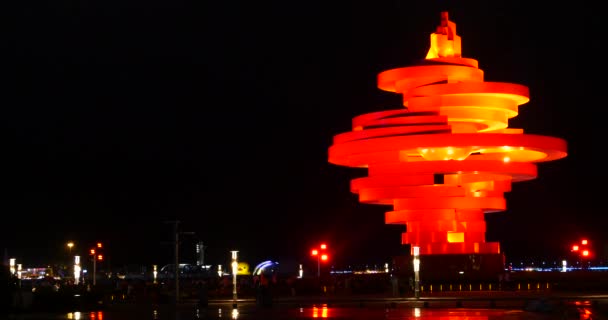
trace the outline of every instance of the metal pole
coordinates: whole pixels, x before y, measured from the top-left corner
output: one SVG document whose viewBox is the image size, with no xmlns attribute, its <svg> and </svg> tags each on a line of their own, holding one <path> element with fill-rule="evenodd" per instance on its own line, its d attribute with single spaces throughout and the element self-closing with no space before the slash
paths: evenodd
<svg viewBox="0 0 608 320">
<path fill-rule="evenodd" d="M 97 285 L 96 284 L 96 255 L 93 255 L 93 286 Z"/>
<path fill-rule="evenodd" d="M 238 251 L 231 251 L 232 257 L 232 264 L 233 284 L 233 308 L 236 308 L 237 304 L 237 280 L 238 266 L 237 257 Z"/>
<path fill-rule="evenodd" d="M 179 234 L 194 234 L 194 232 L 179 232 L 179 225 L 180 221 L 176 220 L 174 221 L 165 221 L 165 223 L 172 223 L 174 227 L 174 243 L 173 241 L 174 249 L 174 265 L 175 273 L 174 271 L 175 283 L 175 303 L 179 303 L 179 245 Z"/>
<path fill-rule="evenodd" d="M 419 271 L 416 271 L 415 274 L 415 297 L 418 298 L 420 297 L 420 282 Z"/>
<path fill-rule="evenodd" d="M 318 270 L 317 275 L 320 279 L 320 255 L 321 254 L 317 255 L 317 264 Z"/>
<path fill-rule="evenodd" d="M 233 273 L 233 300 L 235 304 L 237 300 L 237 274 L 235 273 Z"/>
<path fill-rule="evenodd" d="M 179 303 L 179 249 L 179 236 L 178 227 L 179 221 L 175 221 L 174 224 L 174 232 L 175 236 L 174 247 L 174 256 L 175 262 L 174 260 L 175 270 L 175 304 Z"/>
</svg>

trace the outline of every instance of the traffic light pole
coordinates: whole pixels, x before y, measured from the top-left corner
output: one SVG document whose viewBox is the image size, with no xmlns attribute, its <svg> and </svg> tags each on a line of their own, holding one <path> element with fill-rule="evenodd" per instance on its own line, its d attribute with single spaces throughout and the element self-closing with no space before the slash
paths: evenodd
<svg viewBox="0 0 608 320">
<path fill-rule="evenodd" d="M 321 254 L 317 255 L 317 277 L 320 278 L 320 255 Z"/>
<path fill-rule="evenodd" d="M 97 256 L 95 255 L 93 255 L 93 286 L 97 285 L 96 284 L 96 266 Z"/>
<path fill-rule="evenodd" d="M 92 281 L 92 285 L 95 286 L 96 284 L 96 264 L 98 259 L 101 260 L 103 259 L 103 255 L 94 248 L 90 250 L 90 254 L 92 258 L 93 262 L 93 273 L 92 277 L 93 277 Z M 97 248 L 100 249 L 103 247 L 101 242 L 97 242 Z"/>
<path fill-rule="evenodd" d="M 327 256 L 326 254 L 322 254 L 322 252 L 326 252 L 327 247 L 324 243 L 320 245 L 319 249 L 315 248 L 311 251 L 311 256 L 316 256 L 317 260 L 317 277 L 320 278 L 320 261 L 323 260 L 327 260 Z"/>
</svg>

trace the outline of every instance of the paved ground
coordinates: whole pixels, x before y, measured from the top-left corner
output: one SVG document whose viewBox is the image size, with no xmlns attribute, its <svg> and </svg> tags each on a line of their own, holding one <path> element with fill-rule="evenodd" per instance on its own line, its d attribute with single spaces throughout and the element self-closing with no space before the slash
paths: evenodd
<svg viewBox="0 0 608 320">
<path fill-rule="evenodd" d="M 157 305 L 146 303 L 119 303 L 105 306 L 98 311 L 77 313 L 78 312 L 48 314 L 25 313 L 9 315 L 9 320 L 50 320 L 61 319 L 74 320 L 83 319 L 116 320 L 179 320 L 202 319 L 238 319 L 251 320 L 264 319 L 268 320 L 287 319 L 313 319 L 317 318 L 365 320 L 386 319 L 398 320 L 405 319 L 448 319 L 455 320 L 474 319 L 479 320 L 490 319 L 494 320 L 579 319 L 608 319 L 608 294 L 598 293 L 571 293 L 479 291 L 475 292 L 458 292 L 425 294 L 418 298 L 412 296 L 394 297 L 383 295 L 354 295 L 300 296 L 276 297 L 266 306 L 259 305 L 255 299 L 217 299 L 208 301 L 207 306 L 202 306 L 195 300 L 185 300 L 176 305 L 172 303 Z"/>
<path fill-rule="evenodd" d="M 538 300 L 557 302 L 563 302 L 588 301 L 595 304 L 601 304 L 608 303 L 608 292 L 590 292 L 586 293 L 576 292 L 520 291 L 462 291 L 460 292 L 442 292 L 422 294 L 417 298 L 412 295 L 400 296 L 382 295 L 329 295 L 307 296 L 280 296 L 272 299 L 273 304 L 284 305 L 297 305 L 326 304 L 346 306 L 351 305 L 372 305 L 377 304 L 390 306 L 395 304 L 413 307 L 443 306 L 448 307 L 460 307 L 470 305 L 489 307 L 522 307 L 530 302 Z M 208 301 L 210 305 L 231 305 L 235 303 L 232 299 L 216 299 Z M 236 304 L 255 304 L 256 300 L 252 298 L 237 299 Z M 196 303 L 196 300 L 185 300 L 184 303 Z"/>
</svg>

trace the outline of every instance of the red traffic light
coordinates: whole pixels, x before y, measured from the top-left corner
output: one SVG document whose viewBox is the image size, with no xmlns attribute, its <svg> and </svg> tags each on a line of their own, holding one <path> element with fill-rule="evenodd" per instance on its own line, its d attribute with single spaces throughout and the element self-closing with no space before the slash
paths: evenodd
<svg viewBox="0 0 608 320">
<path fill-rule="evenodd" d="M 327 244 L 323 243 L 319 245 L 319 249 L 315 249 L 317 248 L 311 250 L 311 256 L 317 257 L 318 262 L 322 261 L 326 262 L 329 258 L 329 256 L 326 252 L 327 248 Z"/>
</svg>

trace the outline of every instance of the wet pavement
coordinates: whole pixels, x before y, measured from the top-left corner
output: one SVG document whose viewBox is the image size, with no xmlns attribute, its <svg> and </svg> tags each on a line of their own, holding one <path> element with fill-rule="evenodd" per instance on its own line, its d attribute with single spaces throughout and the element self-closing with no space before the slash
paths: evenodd
<svg viewBox="0 0 608 320">
<path fill-rule="evenodd" d="M 247 307 L 234 309 L 230 307 L 210 308 L 180 308 L 176 310 L 170 307 L 146 308 L 139 307 L 119 310 L 107 310 L 92 312 L 74 312 L 62 314 L 34 314 L 12 315 L 9 319 L 31 320 L 72 319 L 127 320 L 179 320 L 202 319 L 265 319 L 269 320 L 284 319 L 315 319 L 319 318 L 336 319 L 370 320 L 381 319 L 419 319 L 480 320 L 491 319 L 496 320 L 505 319 L 516 320 L 527 319 L 532 320 L 539 319 L 599 319 L 591 316 L 585 317 L 575 310 L 530 311 L 513 309 L 441 308 L 436 309 L 418 308 L 380 308 L 368 307 L 364 308 L 346 307 L 330 307 L 321 305 L 298 308 L 257 308 Z"/>
<path fill-rule="evenodd" d="M 159 305 L 143 304 L 119 304 L 105 307 L 101 310 L 85 312 L 47 313 L 26 313 L 9 315 L 8 319 L 21 320 L 49 320 L 53 319 L 82 320 L 178 320 L 205 319 L 235 319 L 252 320 L 265 319 L 269 320 L 286 319 L 318 319 L 316 318 L 362 320 L 389 319 L 393 320 L 406 319 L 477 320 L 566 319 L 607 319 L 604 307 L 604 302 L 598 303 L 599 300 L 571 300 L 563 301 L 544 299 L 533 299 L 525 301 L 522 306 L 523 300 L 508 300 L 490 301 L 482 299 L 427 299 L 417 300 L 408 299 L 394 300 L 387 299 L 367 300 L 349 300 L 320 302 L 302 301 L 280 301 L 270 306 L 259 306 L 253 301 L 240 301 L 235 305 L 232 300 L 214 301 L 207 306 L 200 306 L 196 303 L 164 304 Z"/>
</svg>

